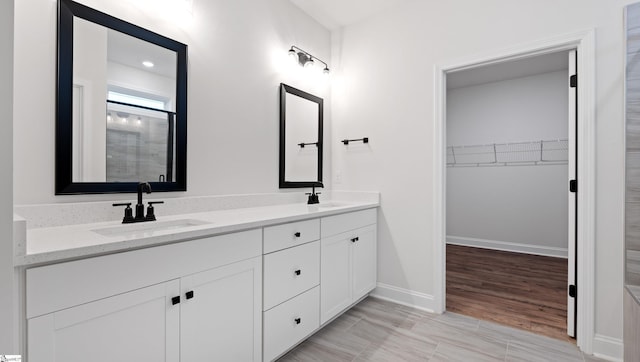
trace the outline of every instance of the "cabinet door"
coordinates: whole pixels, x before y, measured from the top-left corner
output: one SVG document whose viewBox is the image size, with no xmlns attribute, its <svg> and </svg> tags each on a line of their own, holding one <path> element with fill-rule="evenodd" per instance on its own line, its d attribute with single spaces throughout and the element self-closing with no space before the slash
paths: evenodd
<svg viewBox="0 0 640 362">
<path fill-rule="evenodd" d="M 321 240 L 321 274 L 320 283 L 321 287 L 320 291 L 321 295 L 321 311 L 320 322 L 322 325 L 351 304 L 351 275 L 350 256 L 351 242 L 348 234 L 341 234 Z"/>
<path fill-rule="evenodd" d="M 181 362 L 224 361 L 261 361 L 262 306 L 262 256 L 251 259 L 191 275 L 181 279 Z"/>
<path fill-rule="evenodd" d="M 32 362 L 49 362 L 53 361 L 66 362 L 109 362 L 123 358 L 132 361 L 179 361 L 179 320 L 180 316 L 179 305 L 173 305 L 171 299 L 179 294 L 179 280 L 175 280 L 155 285 L 34 318 L 28 319 L 28 359 Z"/>
<path fill-rule="evenodd" d="M 377 254 L 376 231 L 375 225 L 355 230 L 355 236 L 356 240 L 351 243 L 352 251 L 352 303 L 364 296 L 376 287 L 377 275 Z"/>
</svg>

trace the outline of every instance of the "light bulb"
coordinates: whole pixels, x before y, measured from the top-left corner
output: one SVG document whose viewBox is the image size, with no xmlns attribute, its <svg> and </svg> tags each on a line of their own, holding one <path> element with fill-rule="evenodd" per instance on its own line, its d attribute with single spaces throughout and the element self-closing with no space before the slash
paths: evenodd
<svg viewBox="0 0 640 362">
<path fill-rule="evenodd" d="M 329 68 L 326 66 L 325 67 L 323 70 L 324 75 L 325 74 L 329 74 L 330 72 Z"/>
<path fill-rule="evenodd" d="M 292 47 L 288 52 L 288 54 L 291 58 L 296 59 L 297 59 L 297 55 L 295 50 Z"/>
<path fill-rule="evenodd" d="M 304 65 L 305 68 L 309 67 L 310 68 L 314 66 L 315 64 L 315 63 L 312 57 L 309 58 L 309 59 Z"/>
</svg>

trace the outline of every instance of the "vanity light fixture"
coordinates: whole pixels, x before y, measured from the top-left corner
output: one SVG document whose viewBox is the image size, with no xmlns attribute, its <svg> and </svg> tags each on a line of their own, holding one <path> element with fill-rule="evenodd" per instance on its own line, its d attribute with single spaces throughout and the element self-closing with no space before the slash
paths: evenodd
<svg viewBox="0 0 640 362">
<path fill-rule="evenodd" d="M 297 60 L 298 64 L 304 67 L 311 67 L 315 65 L 316 60 L 324 65 L 323 73 L 328 74 L 330 71 L 327 63 L 305 51 L 296 46 L 291 46 L 289 52 L 289 56 Z"/>
</svg>

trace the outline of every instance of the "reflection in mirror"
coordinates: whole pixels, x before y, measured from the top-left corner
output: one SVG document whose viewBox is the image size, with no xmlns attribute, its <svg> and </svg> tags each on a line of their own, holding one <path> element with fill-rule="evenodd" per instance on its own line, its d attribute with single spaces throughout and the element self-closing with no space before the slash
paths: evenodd
<svg viewBox="0 0 640 362">
<path fill-rule="evenodd" d="M 76 111 L 73 115 L 73 182 L 103 182 L 172 181 L 175 105 L 177 57 L 175 52 L 80 18 L 74 18 L 73 104 Z"/>
<path fill-rule="evenodd" d="M 110 102 L 107 109 L 106 144 L 106 182 L 124 182 L 134 180 L 151 180 L 161 182 L 171 182 L 173 178 L 174 143 L 175 141 L 173 136 L 175 127 L 173 113 L 149 110 Z"/>
<path fill-rule="evenodd" d="M 58 52 L 58 101 L 56 145 L 56 194 L 120 192 L 134 192 L 139 181 L 151 182 L 155 191 L 186 191 L 186 45 L 177 42 L 69 0 L 60 0 Z"/>
<path fill-rule="evenodd" d="M 280 102 L 280 188 L 322 186 L 322 151 L 323 145 L 322 141 L 323 127 L 323 99 L 287 85 L 281 83 Z"/>
</svg>

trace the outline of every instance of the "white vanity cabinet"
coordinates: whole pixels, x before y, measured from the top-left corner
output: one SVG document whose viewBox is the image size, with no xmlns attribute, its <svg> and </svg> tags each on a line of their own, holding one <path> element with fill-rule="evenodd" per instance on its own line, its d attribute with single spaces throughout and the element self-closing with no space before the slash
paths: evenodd
<svg viewBox="0 0 640 362">
<path fill-rule="evenodd" d="M 363 210 L 279 224 L 265 223 L 261 228 L 181 241 L 169 244 L 26 268 L 25 279 L 26 354 L 29 362 L 109 362 L 114 360 L 168 362 L 235 361 L 271 361 L 281 356 L 366 295 L 376 287 L 376 234 L 377 208 Z"/>
<path fill-rule="evenodd" d="M 376 224 L 377 216 L 375 208 L 363 211 L 323 218 L 321 232 L 322 236 L 321 243 L 321 306 L 320 320 L 322 325 L 329 321 L 348 307 L 366 295 L 376 287 L 377 275 L 377 255 Z"/>
<path fill-rule="evenodd" d="M 26 278 L 27 348 L 29 361 L 105 362 L 123 358 L 134 361 L 202 361 L 217 360 L 240 361 L 262 361 L 262 246 L 261 229 L 237 233 L 29 269 Z"/>
<path fill-rule="evenodd" d="M 305 338 L 319 327 L 319 320 L 320 242 L 320 219 L 309 220 L 268 227 L 264 229 L 264 323 L 263 350 L 265 361 L 270 361 L 276 358 Z"/>
</svg>

